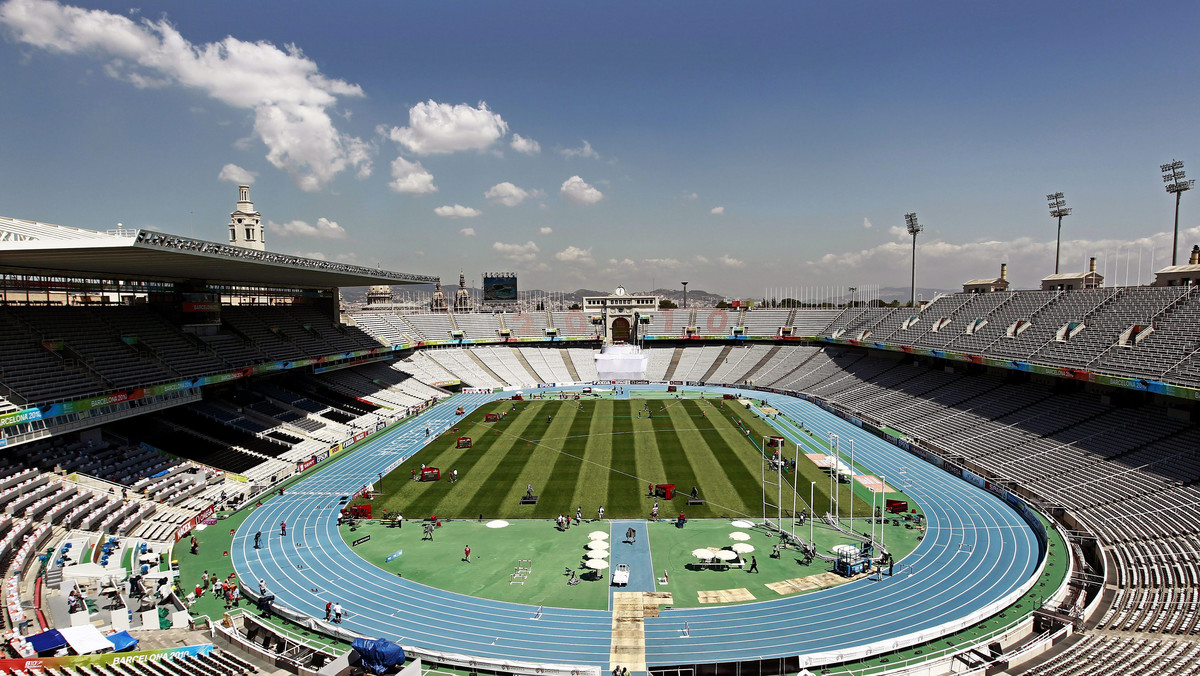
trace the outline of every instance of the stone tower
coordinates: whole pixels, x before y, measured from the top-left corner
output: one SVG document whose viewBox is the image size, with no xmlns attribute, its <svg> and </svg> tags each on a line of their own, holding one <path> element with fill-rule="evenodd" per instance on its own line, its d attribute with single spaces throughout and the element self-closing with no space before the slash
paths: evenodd
<svg viewBox="0 0 1200 676">
<path fill-rule="evenodd" d="M 465 275 L 460 271 L 459 289 L 456 292 L 453 308 L 455 312 L 470 312 L 472 309 L 472 299 L 470 293 L 466 288 Z"/>
<path fill-rule="evenodd" d="M 265 234 L 260 212 L 254 210 L 254 206 L 249 197 L 249 185 L 240 185 L 239 190 L 239 198 L 235 210 L 231 214 L 231 219 L 229 225 L 229 240 L 230 244 L 241 247 L 260 251 L 265 249 Z"/>
</svg>

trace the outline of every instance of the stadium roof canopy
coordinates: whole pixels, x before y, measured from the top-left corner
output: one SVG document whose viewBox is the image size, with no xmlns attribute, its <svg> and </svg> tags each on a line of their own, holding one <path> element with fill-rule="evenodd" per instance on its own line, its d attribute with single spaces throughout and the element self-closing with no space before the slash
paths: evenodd
<svg viewBox="0 0 1200 676">
<path fill-rule="evenodd" d="M 379 284 L 424 284 L 438 281 L 436 277 L 380 270 L 336 262 L 249 249 L 154 231 L 125 229 L 103 232 L 0 217 L 0 273 L 9 274 L 55 276 L 92 276 L 106 279 L 168 281 L 203 280 L 208 282 L 302 288 L 352 287 Z"/>
</svg>

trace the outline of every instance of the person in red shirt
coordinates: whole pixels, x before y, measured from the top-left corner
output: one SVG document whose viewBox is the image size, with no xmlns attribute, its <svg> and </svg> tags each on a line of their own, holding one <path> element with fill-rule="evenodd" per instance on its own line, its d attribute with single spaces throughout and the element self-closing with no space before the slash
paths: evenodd
<svg viewBox="0 0 1200 676">
<path fill-rule="evenodd" d="M 470 561 L 471 549 L 469 545 L 464 546 L 464 561 L 469 563 Z"/>
</svg>

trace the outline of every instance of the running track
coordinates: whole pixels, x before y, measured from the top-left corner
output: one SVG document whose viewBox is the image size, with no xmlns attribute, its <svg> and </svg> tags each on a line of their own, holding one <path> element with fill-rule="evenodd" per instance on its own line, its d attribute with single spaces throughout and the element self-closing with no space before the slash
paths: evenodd
<svg viewBox="0 0 1200 676">
<path fill-rule="evenodd" d="M 660 666 L 805 656 L 805 666 L 836 662 L 924 641 L 971 623 L 963 619 L 979 611 L 995 612 L 1031 587 L 1042 562 L 1037 537 L 1016 512 L 995 497 L 806 402 L 784 395 L 706 388 L 716 395 L 726 391 L 763 400 L 823 438 L 830 432 L 855 441 L 855 458 L 899 488 L 902 467 L 912 483 L 902 489 L 921 505 L 929 521 L 925 539 L 902 563 L 916 572 L 910 576 L 901 572 L 882 581 L 863 580 L 804 595 L 726 607 L 669 610 L 645 621 L 647 665 Z M 456 406 L 472 409 L 505 394 L 460 394 L 362 447 L 327 470 L 319 471 L 254 511 L 236 533 L 231 552 L 235 570 L 249 589 L 263 578 L 280 605 L 320 618 L 327 598 L 339 600 L 349 613 L 342 627 L 369 637 L 384 637 L 422 650 L 516 661 L 610 667 L 611 614 L 606 611 L 547 608 L 536 619 L 537 607 L 481 599 L 427 587 L 386 573 L 354 554 L 338 533 L 336 519 L 339 500 L 393 468 L 425 445 L 425 427 L 432 428 L 431 439 L 454 422 Z M 253 549 L 253 534 L 261 529 L 265 542 L 260 550 Z M 288 523 L 288 537 L 279 536 L 280 520 Z M 780 433 L 794 439 L 795 432 L 786 426 Z M 636 389 L 664 389 L 660 386 L 632 386 Z"/>
</svg>

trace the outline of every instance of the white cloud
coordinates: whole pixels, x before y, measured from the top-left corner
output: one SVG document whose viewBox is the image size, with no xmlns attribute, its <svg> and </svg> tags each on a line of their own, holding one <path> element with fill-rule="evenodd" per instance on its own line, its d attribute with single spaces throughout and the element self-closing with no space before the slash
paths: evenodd
<svg viewBox="0 0 1200 676">
<path fill-rule="evenodd" d="M 485 198 L 489 199 L 509 207 L 515 207 L 531 196 L 531 193 L 517 186 L 510 182 L 502 182 L 491 187 L 484 194 Z"/>
<path fill-rule="evenodd" d="M 591 254 L 591 248 L 587 249 L 583 249 L 572 245 L 561 251 L 554 254 L 555 259 L 563 262 L 576 263 L 590 265 L 594 264 Z"/>
<path fill-rule="evenodd" d="M 311 237 L 320 239 L 341 240 L 346 238 L 347 234 L 344 228 L 334 221 L 320 217 L 314 226 L 303 220 L 293 220 L 282 224 L 278 224 L 268 220 L 266 224 L 268 230 L 277 235 L 285 237 L 293 236 L 302 237 Z"/>
<path fill-rule="evenodd" d="M 442 217 L 449 218 L 474 218 L 482 214 L 480 210 L 458 204 L 452 206 L 442 206 L 434 209 L 435 214 Z"/>
<path fill-rule="evenodd" d="M 480 102 L 478 109 L 465 104 L 453 105 L 430 100 L 415 105 L 409 111 L 409 127 L 393 127 L 388 134 L 391 139 L 403 145 L 410 151 L 419 155 L 452 153 L 457 151 L 486 149 L 507 133 L 507 125 L 498 114 L 488 110 L 486 103 Z"/>
<path fill-rule="evenodd" d="M 476 232 L 474 228 L 467 227 L 459 230 L 459 233 L 463 236 L 468 237 L 475 236 Z"/>
<path fill-rule="evenodd" d="M 531 155 L 540 153 L 540 144 L 535 140 L 523 137 L 521 135 L 514 133 L 511 143 L 511 147 L 516 151 L 525 154 Z"/>
<path fill-rule="evenodd" d="M 733 258 L 726 254 L 722 254 L 717 260 L 718 263 L 724 267 L 733 268 L 741 268 L 745 266 L 744 261 Z"/>
<path fill-rule="evenodd" d="M 600 201 L 604 196 L 600 191 L 587 183 L 580 176 L 576 175 L 564 181 L 561 187 L 560 192 L 564 198 L 570 202 L 577 204 L 593 204 Z"/>
<path fill-rule="evenodd" d="M 133 19 L 100 10 L 87 10 L 46 0 L 12 0 L 0 7 L 0 22 L 11 28 L 11 34 L 20 42 L 57 53 L 93 55 L 104 61 L 103 72 L 141 88 L 175 85 L 199 91 L 231 107 L 254 111 L 254 136 L 266 145 L 268 162 L 287 172 L 297 186 L 306 191 L 318 191 L 349 166 L 370 173 L 370 156 L 361 140 L 338 132 L 328 111 L 342 97 L 363 97 L 360 86 L 323 75 L 316 64 L 293 44 L 280 48 L 266 41 L 246 42 L 229 36 L 218 42 L 192 44 L 166 20 Z"/>
<path fill-rule="evenodd" d="M 396 157 L 391 166 L 393 179 L 388 186 L 395 192 L 403 194 L 425 194 L 435 192 L 439 189 L 434 184 L 434 177 L 418 162 L 410 162 L 401 157 Z"/>
<path fill-rule="evenodd" d="M 678 259 L 672 258 L 649 258 L 642 260 L 645 264 L 664 269 L 676 269 L 680 267 L 681 263 Z"/>
<path fill-rule="evenodd" d="M 240 185 L 252 185 L 257 177 L 257 173 L 243 168 L 235 164 L 225 164 L 218 176 L 219 181 L 234 183 Z"/>
<path fill-rule="evenodd" d="M 906 227 L 896 226 L 894 225 L 889 227 L 889 234 L 894 237 L 899 238 L 904 238 L 911 237 L 907 231 Z"/>
<path fill-rule="evenodd" d="M 725 212 L 725 206 L 718 206 L 711 209 L 710 213 L 714 215 L 723 215 Z"/>
<path fill-rule="evenodd" d="M 539 230 L 539 234 L 544 236 L 549 235 L 553 233 L 553 227 L 541 227 Z"/>
<path fill-rule="evenodd" d="M 863 228 L 865 229 L 869 229 L 873 228 L 873 224 L 871 222 L 868 218 L 864 218 L 863 224 Z"/>
<path fill-rule="evenodd" d="M 600 155 L 595 151 L 587 140 L 583 140 L 582 145 L 578 148 L 564 148 L 559 151 L 564 157 L 571 158 L 599 159 Z"/>
<path fill-rule="evenodd" d="M 707 264 L 710 262 L 708 258 L 702 255 L 696 255 L 693 260 L 698 264 Z"/>
<path fill-rule="evenodd" d="M 515 264 L 528 264 L 536 261 L 536 254 L 540 252 L 540 248 L 533 241 L 529 241 L 524 244 L 510 244 L 499 242 L 494 242 L 491 249 Z"/>
<path fill-rule="evenodd" d="M 610 266 L 631 267 L 638 264 L 633 260 L 628 258 L 620 259 L 621 260 L 615 259 L 609 259 L 608 262 Z"/>
<path fill-rule="evenodd" d="M 694 192 L 690 192 L 684 189 L 683 194 L 684 199 L 690 200 L 694 200 L 698 199 L 698 193 Z"/>
</svg>

